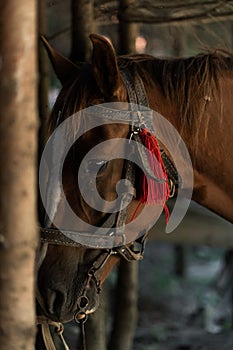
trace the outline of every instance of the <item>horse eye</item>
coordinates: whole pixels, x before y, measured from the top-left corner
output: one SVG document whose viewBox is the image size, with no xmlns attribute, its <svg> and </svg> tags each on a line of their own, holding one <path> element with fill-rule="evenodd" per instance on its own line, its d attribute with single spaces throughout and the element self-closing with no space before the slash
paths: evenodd
<svg viewBox="0 0 233 350">
<path fill-rule="evenodd" d="M 86 169 L 87 173 L 97 173 L 97 175 L 101 174 L 107 167 L 108 163 L 109 162 L 104 160 L 100 161 L 94 160 L 90 160 L 87 165 Z"/>
</svg>

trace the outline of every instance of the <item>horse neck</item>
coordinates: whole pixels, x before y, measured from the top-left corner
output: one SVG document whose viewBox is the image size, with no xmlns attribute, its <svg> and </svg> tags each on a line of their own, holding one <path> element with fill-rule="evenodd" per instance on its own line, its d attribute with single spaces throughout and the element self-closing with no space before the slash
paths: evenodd
<svg viewBox="0 0 233 350">
<path fill-rule="evenodd" d="M 233 139 L 232 141 L 233 128 L 232 124 L 233 116 L 232 109 L 230 105 L 232 98 L 233 84 L 231 79 L 229 87 L 223 85 L 227 82 L 219 81 L 222 85 L 222 89 L 225 88 L 222 100 L 210 101 L 205 112 L 208 117 L 208 129 L 206 126 L 206 119 L 200 122 L 199 130 L 197 134 L 197 141 L 188 135 L 182 133 L 177 113 L 177 109 L 175 105 L 169 103 L 163 94 L 159 85 L 155 83 L 153 88 L 145 86 L 148 96 L 150 107 L 162 115 L 173 124 L 176 129 L 180 132 L 189 152 L 193 164 L 194 176 L 193 200 L 226 219 L 233 222 L 233 162 Z M 203 101 L 208 97 L 203 96 Z"/>
</svg>

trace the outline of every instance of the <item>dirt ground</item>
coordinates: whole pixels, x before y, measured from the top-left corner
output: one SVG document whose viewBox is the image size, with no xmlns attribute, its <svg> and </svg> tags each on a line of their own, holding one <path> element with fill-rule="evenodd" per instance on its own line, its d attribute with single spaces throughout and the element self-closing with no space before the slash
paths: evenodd
<svg viewBox="0 0 233 350">
<path fill-rule="evenodd" d="M 139 264 L 139 280 L 138 309 L 139 313 L 138 324 L 134 340 L 133 350 L 233 350 L 233 332 L 231 328 L 231 291 L 223 292 L 221 296 L 217 294 L 213 286 L 221 274 L 225 250 L 219 248 L 199 247 L 184 247 L 186 264 L 185 275 L 181 277 L 174 275 L 174 246 L 167 244 L 161 244 L 154 242 L 148 242 L 144 258 Z M 78 349 L 77 344 L 78 330 L 76 325 L 71 324 L 66 327 L 66 336 L 72 350 Z"/>
<path fill-rule="evenodd" d="M 137 331 L 135 337 L 134 346 L 133 350 L 229 350 L 233 349 L 233 333 L 231 330 L 231 303 L 230 292 L 226 291 L 220 296 L 213 287 L 218 276 L 221 275 L 223 259 L 225 251 L 220 249 L 205 247 L 185 247 L 186 269 L 184 277 L 179 277 L 174 274 L 174 247 L 166 244 L 149 243 L 147 247 L 145 259 L 141 263 L 139 269 L 140 282 L 139 295 L 139 318 Z"/>
</svg>

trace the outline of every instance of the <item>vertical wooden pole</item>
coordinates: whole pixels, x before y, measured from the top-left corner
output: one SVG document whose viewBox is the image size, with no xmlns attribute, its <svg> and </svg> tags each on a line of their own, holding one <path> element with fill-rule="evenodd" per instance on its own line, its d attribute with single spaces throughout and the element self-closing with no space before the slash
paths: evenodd
<svg viewBox="0 0 233 350">
<path fill-rule="evenodd" d="M 34 264 L 37 239 L 36 220 L 36 160 L 37 138 L 37 96 L 36 47 L 37 43 L 36 34 L 36 2 L 32 0 L 1 0 L 0 7 L 0 28 L 1 32 L 0 51 L 0 69 L 1 73 L 0 84 L 0 343 L 2 349 L 19 350 L 19 349 L 32 350 L 34 346 L 35 327 L 34 292 Z"/>
<path fill-rule="evenodd" d="M 133 340 L 137 323 L 138 313 L 138 307 L 137 303 L 138 299 L 138 261 L 129 262 L 122 260 L 119 265 L 118 272 L 116 295 L 114 320 L 113 323 L 113 327 L 108 348 L 112 350 L 131 350 L 133 346 Z M 135 52 L 135 43 L 138 30 L 137 24 L 133 23 L 126 23 L 119 21 L 119 47 L 118 49 L 120 54 L 127 54 Z M 130 0 L 120 0 L 119 12 L 132 1 Z"/>
<path fill-rule="evenodd" d="M 174 247 L 174 256 L 175 262 L 174 271 L 176 275 L 180 277 L 184 277 L 186 272 L 185 271 L 186 267 L 185 250 L 184 246 L 177 244 Z M 181 57 L 183 55 L 184 49 L 184 38 L 185 40 L 183 33 L 180 29 L 179 27 L 173 27 L 173 39 L 174 39 L 172 47 L 173 49 L 173 56 L 177 58 Z"/>
<path fill-rule="evenodd" d="M 94 0 L 72 0 L 71 3 L 72 28 L 71 33 L 72 37 L 71 38 L 71 59 L 85 62 L 86 61 L 90 60 L 91 54 L 91 43 L 89 38 L 89 34 L 95 32 L 94 15 Z"/>
<path fill-rule="evenodd" d="M 48 98 L 49 90 L 49 84 L 50 80 L 49 69 L 49 63 L 46 51 L 40 39 L 40 35 L 46 36 L 47 30 L 46 4 L 46 0 L 37 0 L 38 12 L 38 107 L 40 126 L 38 136 L 39 137 L 38 144 L 38 161 L 40 161 L 47 137 L 48 137 L 48 120 L 50 111 L 49 108 L 49 96 Z M 43 226 L 44 214 L 44 209 L 39 194 L 38 197 L 38 211 L 39 221 Z"/>
<path fill-rule="evenodd" d="M 86 338 L 87 349 L 94 350 L 106 350 L 106 315 L 106 305 L 107 293 L 106 286 L 104 286 L 100 296 L 100 303 L 98 308 L 93 314 L 89 315 L 88 319 L 85 326 Z"/>
<path fill-rule="evenodd" d="M 39 78 L 38 101 L 39 110 L 40 126 L 40 142 L 39 146 L 40 146 L 39 152 L 41 152 L 43 148 L 46 137 L 47 121 L 50 113 L 49 108 L 48 96 L 49 84 L 49 67 L 47 54 L 43 44 L 39 39 L 38 52 L 38 62 Z M 46 0 L 38 0 L 38 34 L 46 36 L 47 30 L 46 4 Z"/>
<path fill-rule="evenodd" d="M 120 21 L 119 24 L 119 45 L 118 50 L 119 54 L 123 54 L 134 53 L 135 51 L 135 42 L 138 30 L 138 24 L 130 22 L 131 23 Z M 119 14 L 125 7 L 129 6 L 132 1 L 133 0 L 120 0 L 119 5 Z"/>
<path fill-rule="evenodd" d="M 136 261 L 129 262 L 122 260 L 119 266 L 118 271 L 118 275 L 116 295 L 115 308 L 115 312 L 114 316 L 113 327 L 109 344 L 108 349 L 111 350 L 131 350 L 133 347 L 133 340 L 135 332 L 137 321 L 138 312 L 137 308 L 138 296 L 138 262 Z"/>
<path fill-rule="evenodd" d="M 92 52 L 92 46 L 89 37 L 90 34 L 95 32 L 96 28 L 94 20 L 94 0 L 71 0 L 71 14 L 72 18 L 71 29 L 71 60 L 76 61 L 85 62 L 90 60 Z M 94 350 L 106 350 L 106 339 L 105 316 L 104 296 L 101 294 L 100 298 L 101 298 L 100 306 L 94 314 L 89 315 L 88 320 L 85 325 L 86 340 L 87 348 Z"/>
</svg>

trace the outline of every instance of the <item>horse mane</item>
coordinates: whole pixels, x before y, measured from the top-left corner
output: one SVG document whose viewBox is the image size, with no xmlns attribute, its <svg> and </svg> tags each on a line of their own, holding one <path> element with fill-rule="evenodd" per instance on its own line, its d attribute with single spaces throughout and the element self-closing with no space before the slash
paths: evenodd
<svg viewBox="0 0 233 350">
<path fill-rule="evenodd" d="M 206 134 L 208 128 L 209 116 L 205 113 L 209 100 L 214 99 L 216 92 L 221 110 L 221 89 L 219 83 L 219 77 L 224 75 L 226 71 L 233 70 L 233 54 L 219 49 L 209 53 L 203 53 L 193 57 L 172 59 L 162 59 L 147 55 L 140 54 L 121 56 L 117 60 L 133 73 L 138 72 L 147 83 L 152 84 L 158 83 L 160 88 L 168 103 L 176 106 L 177 116 L 177 122 L 181 133 L 184 132 L 191 136 L 193 140 L 197 139 L 200 126 Z M 98 89 L 92 73 L 90 64 L 85 64 L 76 78 L 62 88 L 60 93 L 54 106 L 49 121 L 49 131 L 53 131 L 57 124 L 80 109 L 85 108 L 89 103 L 89 98 L 94 95 Z"/>
<path fill-rule="evenodd" d="M 177 116 L 177 121 L 180 131 L 189 135 L 197 142 L 200 125 L 204 130 L 205 136 L 208 129 L 209 116 L 205 114 L 207 104 L 217 96 L 219 102 L 220 110 L 219 116 L 221 116 L 222 109 L 221 104 L 221 90 L 219 82 L 219 78 L 230 69 L 233 73 L 233 54 L 224 50 L 218 49 L 213 52 L 204 53 L 188 58 L 162 59 L 147 55 L 140 55 L 122 56 L 121 60 L 123 60 L 125 66 L 133 72 L 137 72 L 150 84 L 158 83 L 160 88 L 168 103 L 176 107 Z"/>
</svg>

